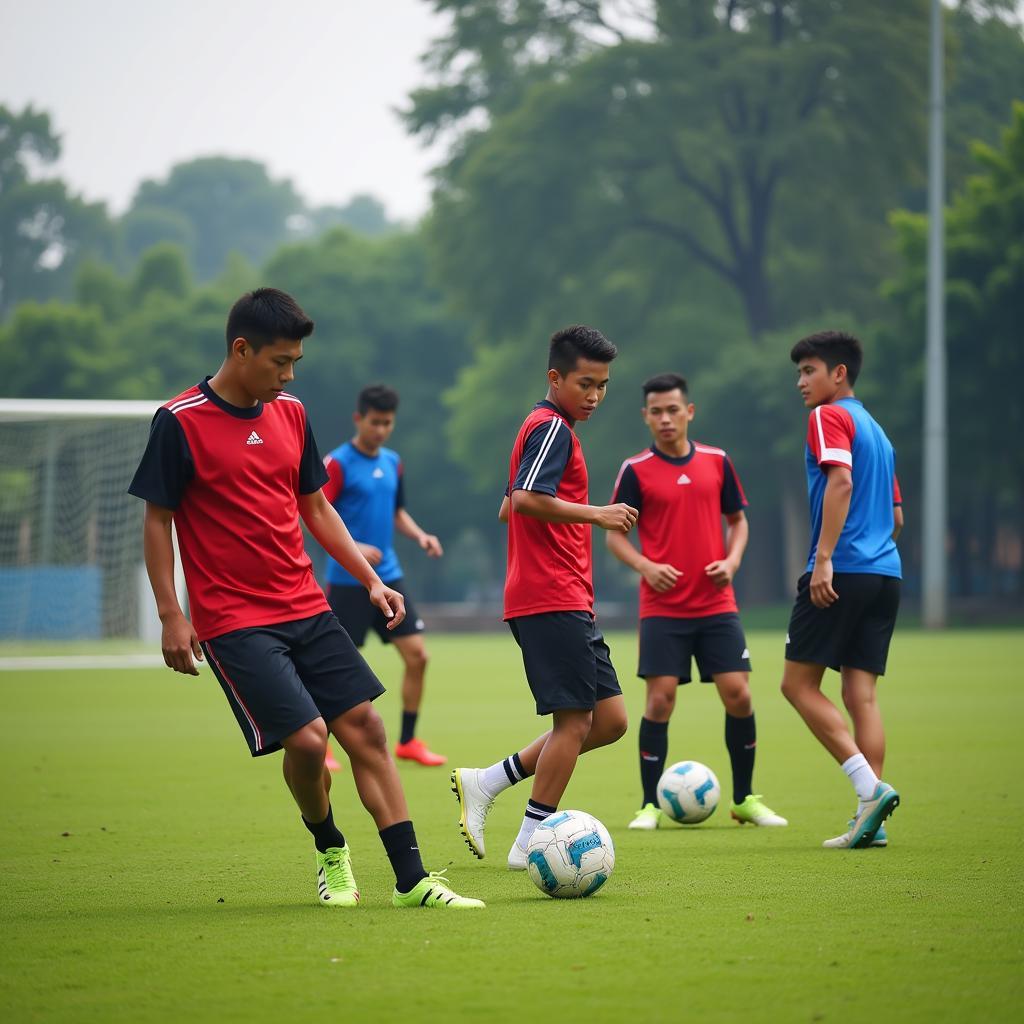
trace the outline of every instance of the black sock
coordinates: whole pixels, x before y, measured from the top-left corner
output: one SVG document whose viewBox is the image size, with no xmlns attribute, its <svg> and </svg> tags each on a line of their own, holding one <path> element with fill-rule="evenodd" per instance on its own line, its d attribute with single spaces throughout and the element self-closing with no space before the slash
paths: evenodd
<svg viewBox="0 0 1024 1024">
<path fill-rule="evenodd" d="M 668 747 L 668 722 L 655 722 L 643 717 L 640 723 L 639 732 L 640 773 L 643 792 L 643 805 L 652 804 L 657 805 L 657 784 L 664 771 Z"/>
<path fill-rule="evenodd" d="M 303 817 L 303 823 L 314 838 L 316 849 L 321 853 L 325 853 L 328 848 L 342 848 L 345 844 L 345 839 L 334 823 L 332 810 L 329 804 L 327 815 L 324 820 L 318 823 L 311 823 Z"/>
<path fill-rule="evenodd" d="M 753 714 L 745 718 L 736 718 L 727 713 L 725 720 L 725 740 L 731 763 L 733 783 L 733 802 L 739 804 L 752 792 L 752 779 L 755 759 L 756 737 L 755 719 Z"/>
<path fill-rule="evenodd" d="M 402 711 L 402 717 L 399 743 L 404 744 L 410 741 L 414 738 L 417 719 L 418 715 L 418 711 Z"/>
<path fill-rule="evenodd" d="M 396 887 L 400 893 L 407 893 L 422 879 L 427 876 L 421 858 L 412 822 L 407 820 L 395 824 L 378 832 L 396 877 Z"/>
<path fill-rule="evenodd" d="M 531 818 L 535 820 L 542 821 L 547 817 L 557 811 L 557 807 L 547 805 L 531 799 L 529 799 L 525 813 L 525 817 Z"/>
</svg>

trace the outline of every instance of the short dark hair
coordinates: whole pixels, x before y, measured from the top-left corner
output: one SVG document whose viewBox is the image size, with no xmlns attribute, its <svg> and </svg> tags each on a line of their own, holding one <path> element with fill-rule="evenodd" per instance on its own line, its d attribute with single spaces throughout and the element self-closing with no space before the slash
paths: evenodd
<svg viewBox="0 0 1024 1024">
<path fill-rule="evenodd" d="M 583 325 L 572 325 L 555 332 L 551 337 L 548 368 L 556 370 L 563 378 L 575 368 L 579 359 L 584 358 L 603 363 L 609 363 L 615 359 L 618 353 L 617 347 L 607 339 L 597 329 Z"/>
<path fill-rule="evenodd" d="M 663 393 L 677 389 L 681 391 L 684 397 L 688 397 L 689 393 L 686 378 L 676 373 L 663 373 L 648 378 L 642 385 L 643 394 L 645 399 L 650 393 Z"/>
<path fill-rule="evenodd" d="M 364 415 L 370 410 L 381 412 L 392 412 L 397 410 L 399 402 L 399 395 L 395 390 L 383 384 L 374 384 L 365 387 L 360 391 L 357 400 L 357 410 L 360 415 Z"/>
<path fill-rule="evenodd" d="M 831 372 L 841 363 L 846 366 L 848 380 L 851 386 L 855 383 L 863 363 L 863 349 L 860 341 L 853 335 L 842 331 L 826 330 L 806 336 L 795 344 L 791 351 L 791 361 L 796 364 L 805 359 L 820 358 Z"/>
<path fill-rule="evenodd" d="M 226 331 L 227 350 L 230 354 L 233 340 L 242 336 L 256 352 L 266 345 L 279 340 L 301 340 L 311 335 L 315 324 L 301 308 L 293 297 L 278 289 L 266 287 L 256 289 L 241 296 L 232 307 L 227 320 Z"/>
</svg>

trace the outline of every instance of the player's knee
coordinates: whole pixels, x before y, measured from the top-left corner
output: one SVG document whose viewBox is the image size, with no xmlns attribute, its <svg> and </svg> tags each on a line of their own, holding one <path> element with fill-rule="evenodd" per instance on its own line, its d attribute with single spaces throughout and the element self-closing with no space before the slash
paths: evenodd
<svg viewBox="0 0 1024 1024">
<path fill-rule="evenodd" d="M 875 696 L 873 692 L 869 693 L 858 690 L 854 690 L 844 687 L 842 691 L 842 698 L 845 708 L 852 714 L 864 708 L 869 707 L 875 703 Z"/>
<path fill-rule="evenodd" d="M 616 711 L 609 721 L 605 725 L 606 742 L 610 744 L 616 742 L 624 736 L 628 728 L 628 718 L 624 708 Z"/>
<path fill-rule="evenodd" d="M 753 710 L 749 686 L 744 683 L 727 689 L 722 695 L 723 703 L 728 714 L 733 717 L 744 718 L 749 717 Z"/>
<path fill-rule="evenodd" d="M 581 747 L 590 734 L 593 724 L 593 712 L 586 712 L 576 712 L 570 715 L 557 715 L 553 724 L 553 731 L 572 739 L 578 742 Z"/>
<path fill-rule="evenodd" d="M 784 677 L 780 688 L 783 695 L 792 705 L 798 702 L 800 687 L 797 681 L 789 677 Z"/>
<path fill-rule="evenodd" d="M 286 750 L 292 760 L 315 766 L 317 771 L 322 770 L 327 748 L 327 728 L 322 719 L 317 719 L 304 726 L 289 737 L 284 744 Z"/>
<path fill-rule="evenodd" d="M 425 672 L 429 661 L 429 656 L 425 648 L 419 647 L 405 653 L 405 662 L 407 667 L 411 670 L 421 674 Z"/>
<path fill-rule="evenodd" d="M 645 716 L 651 721 L 663 722 L 668 721 L 674 710 L 676 702 L 676 692 L 655 692 L 648 695 L 645 711 Z"/>
</svg>

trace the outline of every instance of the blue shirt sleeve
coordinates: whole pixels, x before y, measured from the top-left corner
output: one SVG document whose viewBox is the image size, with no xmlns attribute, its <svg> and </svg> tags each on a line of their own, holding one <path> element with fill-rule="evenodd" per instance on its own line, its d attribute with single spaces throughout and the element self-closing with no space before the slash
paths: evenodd
<svg viewBox="0 0 1024 1024">
<path fill-rule="evenodd" d="M 303 495 L 314 493 L 322 488 L 329 480 L 329 476 L 319 452 L 311 427 L 307 418 L 305 426 L 305 435 L 304 446 L 299 469 L 299 493 Z"/>
<path fill-rule="evenodd" d="M 174 509 L 180 504 L 186 488 L 195 475 L 194 462 L 184 432 L 175 416 L 164 407 L 157 411 L 152 421 L 147 446 L 128 490 L 130 494 L 163 508 Z"/>
<path fill-rule="evenodd" d="M 623 467 L 612 498 L 612 503 L 625 503 L 640 511 L 642 506 L 642 494 L 639 479 L 633 466 L 628 464 Z"/>
<path fill-rule="evenodd" d="M 724 469 L 721 496 L 721 510 L 723 514 L 730 515 L 741 511 L 747 507 L 748 503 L 731 460 L 726 456 L 724 460 Z"/>
<path fill-rule="evenodd" d="M 526 490 L 555 496 L 572 452 L 571 431 L 560 417 L 553 417 L 534 428 L 527 438 L 511 490 Z"/>
</svg>

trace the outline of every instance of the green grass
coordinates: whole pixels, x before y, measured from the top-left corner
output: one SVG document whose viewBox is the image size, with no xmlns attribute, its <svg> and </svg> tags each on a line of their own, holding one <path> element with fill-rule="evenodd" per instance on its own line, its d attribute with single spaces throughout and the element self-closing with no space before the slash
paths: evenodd
<svg viewBox="0 0 1024 1024">
<path fill-rule="evenodd" d="M 622 743 L 584 758 L 563 804 L 592 811 L 610 827 L 617 845 L 616 873 L 592 901 L 551 902 L 503 864 L 528 794 L 525 785 L 502 796 L 488 823 L 488 861 L 473 861 L 459 837 L 446 769 L 401 768 L 429 867 L 447 867 L 456 889 L 488 900 L 485 913 L 398 912 L 389 906 L 391 875 L 371 822 L 358 805 L 348 772 L 335 779 L 334 811 L 352 846 L 365 902 L 353 911 L 329 911 L 316 905 L 311 846 L 281 781 L 278 757 L 251 760 L 216 683 L 152 671 L 0 673 L 4 831 L 0 912 L 0 1011 L 5 1021 L 415 1021 L 677 1021 L 958 1021 L 1011 1019 L 1019 1010 L 1022 987 L 1020 734 L 1024 708 L 1020 678 L 1024 633 L 898 634 L 882 696 L 891 741 L 887 775 L 904 795 L 885 850 L 823 851 L 819 841 L 840 831 L 853 805 L 848 783 L 778 693 L 779 633 L 751 635 L 759 733 L 757 787 L 792 824 L 785 830 L 734 827 L 722 808 L 701 827 L 632 834 L 624 827 L 638 804 L 635 727 L 642 705 L 630 635 L 612 641 L 634 726 Z M 511 638 L 435 636 L 423 736 L 459 764 L 483 765 L 515 750 L 539 731 Z M 692 757 L 709 763 L 728 786 L 721 710 L 712 688 L 691 686 L 682 694 L 671 732 L 670 760 Z M 368 654 L 387 684 L 395 682 L 397 658 L 374 644 Z M 399 717 L 394 692 L 378 702 L 390 729 Z"/>
</svg>

